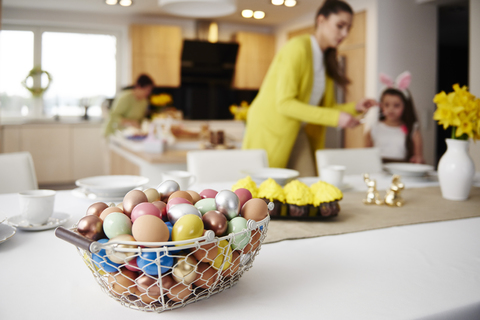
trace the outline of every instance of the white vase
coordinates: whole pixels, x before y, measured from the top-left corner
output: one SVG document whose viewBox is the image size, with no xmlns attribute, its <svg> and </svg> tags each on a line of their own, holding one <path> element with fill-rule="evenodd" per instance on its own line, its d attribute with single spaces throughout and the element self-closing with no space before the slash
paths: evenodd
<svg viewBox="0 0 480 320">
<path fill-rule="evenodd" d="M 447 149 L 441 158 L 438 165 L 438 177 L 443 198 L 450 200 L 460 201 L 468 199 L 475 173 L 475 167 L 473 161 L 468 153 L 469 141 L 467 140 L 446 139 Z"/>
</svg>

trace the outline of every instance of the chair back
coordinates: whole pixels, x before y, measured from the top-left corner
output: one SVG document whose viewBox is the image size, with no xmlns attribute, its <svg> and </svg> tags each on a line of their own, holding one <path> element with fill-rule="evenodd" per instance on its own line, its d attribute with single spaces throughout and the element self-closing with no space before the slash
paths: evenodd
<svg viewBox="0 0 480 320">
<path fill-rule="evenodd" d="M 345 174 L 378 173 L 382 171 L 382 163 L 379 148 L 350 148 L 348 149 L 326 149 L 316 150 L 315 154 L 317 171 L 320 173 L 320 168 L 330 165 L 342 165 L 346 167 Z"/>
<path fill-rule="evenodd" d="M 196 183 L 205 183 L 218 182 L 235 181 L 246 176 L 241 170 L 249 170 L 269 167 L 266 153 L 264 149 L 246 150 L 235 149 L 233 150 L 211 150 L 189 151 L 187 154 L 187 170 L 196 176 Z"/>
<path fill-rule="evenodd" d="M 32 157 L 29 152 L 20 152 L 16 153 L 4 153 L 0 154 L 0 193 L 14 193 L 29 190 L 38 189 L 37 179 Z"/>
</svg>

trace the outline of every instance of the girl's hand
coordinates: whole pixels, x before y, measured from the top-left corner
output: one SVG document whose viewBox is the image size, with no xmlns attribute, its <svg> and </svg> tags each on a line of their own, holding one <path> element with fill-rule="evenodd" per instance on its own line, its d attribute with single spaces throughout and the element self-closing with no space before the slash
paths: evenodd
<svg viewBox="0 0 480 320">
<path fill-rule="evenodd" d="M 370 108 L 379 104 L 378 103 L 377 100 L 364 98 L 357 103 L 355 109 L 359 112 L 365 112 Z"/>
<path fill-rule="evenodd" d="M 339 117 L 338 126 L 338 127 L 343 128 L 351 128 L 355 127 L 359 124 L 360 124 L 359 120 L 354 117 L 350 114 L 345 112 L 341 112 Z"/>
<path fill-rule="evenodd" d="M 418 155 L 414 155 L 410 158 L 410 162 L 412 163 L 416 163 L 421 164 L 425 163 L 425 162 L 422 156 Z"/>
</svg>

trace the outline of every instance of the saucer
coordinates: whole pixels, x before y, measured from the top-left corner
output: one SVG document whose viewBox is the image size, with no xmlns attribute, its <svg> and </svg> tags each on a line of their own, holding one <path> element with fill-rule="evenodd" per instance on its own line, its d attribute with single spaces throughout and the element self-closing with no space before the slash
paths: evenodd
<svg viewBox="0 0 480 320">
<path fill-rule="evenodd" d="M 12 237 L 16 233 L 16 229 L 13 227 L 7 224 L 0 224 L 0 243 L 2 243 L 6 241 Z"/>
<path fill-rule="evenodd" d="M 73 195 L 79 198 L 107 202 L 105 201 L 114 202 L 122 202 L 124 197 L 125 196 L 101 196 L 94 193 L 91 193 L 86 190 L 82 188 L 76 188 L 71 191 Z"/>
<path fill-rule="evenodd" d="M 58 212 L 54 212 L 53 214 L 45 224 L 37 226 L 30 225 L 19 215 L 8 218 L 8 223 L 13 226 L 21 230 L 30 231 L 37 231 L 46 230 L 54 228 L 63 224 L 70 219 L 71 215 L 69 214 Z"/>
</svg>

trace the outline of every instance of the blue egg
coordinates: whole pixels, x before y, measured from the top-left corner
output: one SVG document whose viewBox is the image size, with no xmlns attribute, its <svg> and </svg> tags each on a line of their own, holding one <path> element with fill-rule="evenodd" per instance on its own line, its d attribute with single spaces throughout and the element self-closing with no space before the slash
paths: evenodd
<svg viewBox="0 0 480 320">
<path fill-rule="evenodd" d="M 115 272 L 119 271 L 120 264 L 115 263 L 106 257 L 106 253 L 105 249 L 101 249 L 98 254 L 92 254 L 92 258 L 94 262 L 97 267 L 102 269 L 106 272 Z M 103 243 L 101 244 L 106 243 L 110 240 L 106 239 L 101 239 L 96 242 Z"/>
<path fill-rule="evenodd" d="M 137 264 L 140 269 L 145 273 L 149 275 L 158 275 L 158 267 L 156 262 L 159 262 L 160 266 L 160 270 L 162 274 L 170 270 L 173 265 L 173 258 L 164 254 L 166 253 L 149 252 L 144 252 L 137 257 Z"/>
<path fill-rule="evenodd" d="M 171 240 L 173 226 L 171 222 L 168 221 L 164 223 L 167 225 L 169 232 L 169 241 L 172 241 L 172 238 Z"/>
</svg>

